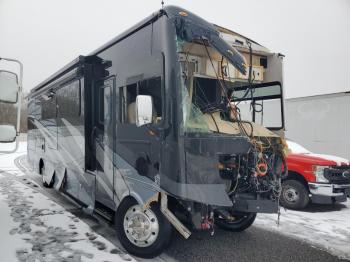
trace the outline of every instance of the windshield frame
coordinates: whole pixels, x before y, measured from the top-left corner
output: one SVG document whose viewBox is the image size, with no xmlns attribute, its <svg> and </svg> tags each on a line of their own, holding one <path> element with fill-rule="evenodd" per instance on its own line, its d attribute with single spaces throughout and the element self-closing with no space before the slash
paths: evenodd
<svg viewBox="0 0 350 262">
<path fill-rule="evenodd" d="M 205 41 L 205 39 L 199 39 L 203 41 L 196 39 L 191 39 L 191 41 L 185 39 L 180 35 L 176 33 L 176 54 L 179 73 L 180 87 L 178 95 L 180 96 L 179 103 L 182 119 L 179 123 L 180 133 L 183 134 L 199 133 L 206 134 L 211 134 L 215 132 L 210 129 L 208 125 L 203 118 L 205 114 L 193 103 L 191 95 L 188 88 L 193 88 L 194 80 L 198 75 L 193 71 L 189 70 L 188 66 L 191 62 L 188 56 L 191 56 L 188 50 L 186 57 L 186 61 L 181 61 L 181 56 L 179 55 L 187 53 L 183 49 L 184 45 L 188 44 L 190 49 L 191 49 L 194 44 L 200 46 L 207 52 L 204 56 L 211 60 L 212 59 L 208 52 L 208 48 L 217 53 L 222 57 L 225 57 L 228 63 L 232 64 L 236 69 L 242 73 L 245 73 L 245 69 L 235 66 L 245 60 L 244 59 L 240 52 L 231 47 L 228 47 L 234 50 L 234 52 L 228 54 L 217 48 L 213 44 L 213 42 L 222 42 L 227 45 L 225 41 L 219 37 L 215 40 L 209 41 Z M 216 72 L 217 77 L 201 75 L 199 77 L 206 77 L 214 80 L 220 82 L 220 86 L 222 84 L 221 80 L 218 76 L 218 72 Z M 237 60 L 241 62 L 232 63 L 232 60 Z M 232 57 L 229 61 L 227 57 Z M 230 101 L 227 97 L 227 103 Z M 206 33 L 210 33 L 209 29 Z M 195 118 L 191 118 L 191 116 L 195 116 Z M 187 73 L 191 72 L 191 74 Z"/>
<path fill-rule="evenodd" d="M 251 99 L 251 95 L 247 95 L 245 98 L 239 99 L 235 99 L 230 102 L 233 102 L 247 101 L 258 100 L 263 100 L 280 99 L 280 103 L 281 107 L 280 106 L 281 112 L 281 126 L 279 127 L 269 127 L 263 126 L 270 130 L 283 130 L 285 127 L 284 103 L 284 97 L 282 85 L 281 83 L 277 81 L 272 81 L 274 82 L 269 82 L 256 84 L 252 84 L 251 87 L 254 89 L 258 88 L 262 88 L 272 86 L 279 86 L 280 88 L 280 95 L 273 95 L 269 96 L 257 97 L 259 99 Z M 236 88 L 231 88 L 230 91 L 237 91 L 246 90 L 250 88 L 249 84 L 245 86 L 234 87 Z M 252 112 L 252 122 L 255 122 L 255 112 Z"/>
<path fill-rule="evenodd" d="M 182 17 L 180 18 L 175 16 L 175 36 L 178 69 L 179 75 L 178 75 L 181 85 L 179 93 L 180 96 L 179 105 L 181 109 L 181 114 L 182 118 L 179 123 L 180 133 L 184 134 L 188 132 L 187 127 L 189 112 L 190 108 L 183 104 L 185 101 L 184 91 L 188 89 L 188 81 L 192 81 L 195 76 L 194 74 L 188 74 L 187 70 L 187 66 L 190 61 L 187 60 L 190 53 L 188 49 L 187 53 L 183 48 L 184 44 L 200 45 L 205 49 L 207 58 L 209 58 L 212 64 L 212 59 L 209 48 L 218 53 L 221 57 L 226 59 L 226 63 L 230 63 L 234 68 L 243 74 L 247 74 L 247 65 L 243 56 L 238 50 L 231 46 L 223 39 L 219 35 L 219 33 L 216 29 L 209 26 Z M 249 83 L 249 78 L 247 83 L 244 87 L 236 86 L 237 90 L 240 88 L 247 88 L 247 86 L 252 86 L 256 88 L 267 86 L 273 83 L 277 83 L 280 87 L 280 96 L 276 97 L 281 100 L 281 126 L 273 127 L 264 127 L 268 129 L 277 131 L 284 130 L 285 126 L 284 119 L 284 102 L 282 84 L 279 82 L 273 82 L 258 84 Z M 221 92 L 228 94 L 229 87 L 228 89 L 222 81 L 226 79 L 220 79 L 219 72 L 216 72 L 216 78 L 224 90 Z M 186 62 L 180 60 L 179 53 L 186 53 Z M 192 104 L 192 94 L 190 94 L 190 104 Z M 229 97 L 227 97 L 227 103 L 229 103 Z M 255 120 L 250 121 L 255 123 Z M 192 49 L 191 45 L 189 48 Z"/>
</svg>

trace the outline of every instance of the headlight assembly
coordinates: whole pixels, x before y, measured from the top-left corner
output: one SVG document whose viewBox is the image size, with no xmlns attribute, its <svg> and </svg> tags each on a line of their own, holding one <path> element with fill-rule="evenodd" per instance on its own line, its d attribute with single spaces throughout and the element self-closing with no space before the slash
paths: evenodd
<svg viewBox="0 0 350 262">
<path fill-rule="evenodd" d="M 314 167 L 313 165 L 313 172 L 316 178 L 316 182 L 324 183 L 328 183 L 330 181 L 326 178 L 325 178 L 324 174 L 324 170 L 327 168 L 330 168 L 327 166 L 319 166 L 315 165 Z"/>
</svg>

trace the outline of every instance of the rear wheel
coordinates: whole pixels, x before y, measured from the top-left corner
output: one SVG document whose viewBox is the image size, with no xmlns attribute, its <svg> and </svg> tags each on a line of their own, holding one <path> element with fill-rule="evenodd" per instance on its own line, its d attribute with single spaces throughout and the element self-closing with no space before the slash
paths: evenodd
<svg viewBox="0 0 350 262">
<path fill-rule="evenodd" d="M 251 226 L 254 222 L 256 217 L 256 213 L 233 213 L 228 216 L 224 217 L 219 213 L 215 213 L 215 225 L 227 231 L 238 232 L 239 232 L 243 231 Z"/>
<path fill-rule="evenodd" d="M 172 233 L 172 228 L 169 222 L 161 212 L 158 203 L 151 205 L 151 208 L 143 210 L 142 206 L 137 203 L 137 201 L 132 198 L 125 198 L 120 205 L 116 213 L 115 221 L 118 238 L 125 249 L 130 253 L 137 256 L 147 258 L 152 258 L 162 253 L 163 250 L 167 247 L 170 242 Z"/>
<path fill-rule="evenodd" d="M 48 188 L 52 188 L 53 187 L 54 179 L 54 175 L 51 182 L 49 183 L 46 182 L 45 177 L 45 165 L 43 163 L 40 165 L 39 172 L 42 176 L 42 183 L 44 187 Z"/>
<path fill-rule="evenodd" d="M 287 208 L 292 209 L 302 209 L 306 207 L 308 205 L 309 201 L 309 193 L 305 185 L 300 182 L 296 180 L 287 180 L 282 183 L 282 193 L 280 197 L 280 201 L 281 205 Z"/>
</svg>

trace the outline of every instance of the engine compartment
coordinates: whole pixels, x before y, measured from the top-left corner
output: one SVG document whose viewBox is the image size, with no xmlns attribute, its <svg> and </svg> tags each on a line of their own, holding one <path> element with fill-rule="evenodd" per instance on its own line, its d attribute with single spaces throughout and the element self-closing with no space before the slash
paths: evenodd
<svg viewBox="0 0 350 262">
<path fill-rule="evenodd" d="M 276 143 L 271 143 L 266 137 L 265 139 L 268 143 L 258 140 L 254 140 L 251 150 L 247 154 L 235 155 L 219 155 L 219 161 L 220 177 L 227 181 L 227 192 L 234 204 L 242 200 L 267 200 L 278 201 L 281 190 L 281 178 L 284 174 L 282 167 L 285 163 L 284 157 L 281 153 L 282 148 L 282 144 Z M 244 211 L 253 211 L 248 208 Z"/>
</svg>

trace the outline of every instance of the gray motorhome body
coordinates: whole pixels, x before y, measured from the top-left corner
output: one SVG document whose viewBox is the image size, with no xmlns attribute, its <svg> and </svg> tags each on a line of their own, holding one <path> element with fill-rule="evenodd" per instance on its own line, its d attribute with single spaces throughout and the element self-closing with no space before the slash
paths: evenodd
<svg viewBox="0 0 350 262">
<path fill-rule="evenodd" d="M 184 224 L 197 228 L 213 230 L 213 223 L 227 230 L 238 231 L 244 230 L 253 223 L 257 212 L 277 212 L 283 160 L 283 141 L 275 134 L 284 130 L 281 58 L 253 41 L 226 29 L 211 24 L 189 12 L 177 7 L 166 7 L 141 22 L 88 56 L 81 56 L 32 90 L 29 97 L 28 136 L 28 158 L 33 168 L 43 175 L 43 184 L 61 190 L 75 199 L 87 208 L 114 219 L 120 241 L 129 252 L 144 257 L 151 257 L 160 253 L 169 243 L 172 225 L 186 238 L 191 234 Z M 280 117 L 267 124 L 263 114 L 272 110 L 280 112 Z M 228 37 L 237 36 L 236 42 L 231 45 L 221 37 L 225 33 Z M 250 62 L 248 67 L 244 53 Z"/>
</svg>

